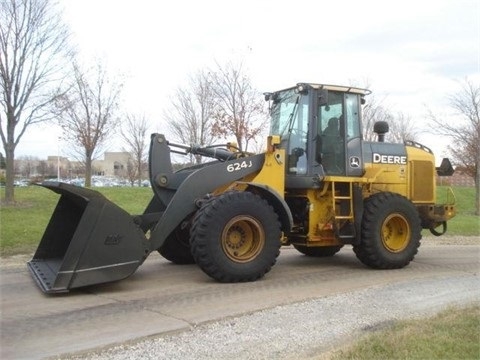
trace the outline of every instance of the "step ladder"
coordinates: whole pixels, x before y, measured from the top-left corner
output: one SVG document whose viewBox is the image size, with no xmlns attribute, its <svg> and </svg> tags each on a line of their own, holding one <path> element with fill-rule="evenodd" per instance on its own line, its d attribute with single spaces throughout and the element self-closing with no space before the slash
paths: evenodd
<svg viewBox="0 0 480 360">
<path fill-rule="evenodd" d="M 344 243 L 350 243 L 355 240 L 356 236 L 354 221 L 353 186 L 353 182 L 337 182 L 333 181 L 331 184 L 332 196 L 332 205 L 334 216 L 336 236 Z M 341 183 L 343 186 L 339 189 Z"/>
</svg>

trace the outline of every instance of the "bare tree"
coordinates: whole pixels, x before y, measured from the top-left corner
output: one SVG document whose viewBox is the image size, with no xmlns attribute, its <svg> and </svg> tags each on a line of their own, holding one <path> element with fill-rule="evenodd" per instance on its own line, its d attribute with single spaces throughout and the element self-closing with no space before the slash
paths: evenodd
<svg viewBox="0 0 480 360">
<path fill-rule="evenodd" d="M 38 172 L 40 176 L 40 180 L 44 180 L 46 177 L 48 173 L 48 165 L 47 161 L 43 160 L 40 160 L 38 166 Z"/>
<path fill-rule="evenodd" d="M 249 143 L 262 133 L 267 123 L 263 96 L 252 87 L 250 79 L 245 73 L 241 63 L 237 65 L 229 61 L 225 66 L 218 65 L 217 71 L 212 73 L 212 83 L 215 96 L 215 121 L 212 128 L 214 134 L 222 137 L 234 136 L 240 151 L 247 151 Z"/>
<path fill-rule="evenodd" d="M 72 54 L 68 45 L 69 33 L 58 12 L 50 0 L 1 0 L 0 5 L 0 87 L 2 91 L 0 102 L 2 109 L 0 113 L 0 133 L 6 157 L 6 172 L 5 203 L 14 203 L 14 164 L 15 150 L 26 130 L 33 124 L 48 120 L 50 116 L 48 108 L 54 97 L 52 89 L 61 78 L 64 60 Z"/>
<path fill-rule="evenodd" d="M 398 112 L 390 118 L 390 122 L 389 141 L 396 143 L 402 143 L 408 140 L 412 141 L 416 141 L 418 137 L 419 131 L 412 120 L 411 116 L 403 113 L 404 112 Z"/>
<path fill-rule="evenodd" d="M 112 138 L 118 125 L 114 120 L 118 120 L 116 113 L 119 107 L 118 102 L 122 87 L 122 84 L 110 80 L 103 65 L 99 63 L 90 73 L 83 72 L 77 64 L 73 65 L 72 79 L 67 93 L 57 97 L 55 101 L 55 111 L 58 117 L 59 123 L 62 128 L 64 138 L 70 143 L 85 166 L 85 187 L 91 186 L 92 166 L 92 161 L 105 143 Z"/>
<path fill-rule="evenodd" d="M 395 143 L 402 143 L 406 140 L 410 140 L 415 141 L 418 137 L 419 131 L 409 115 L 402 112 L 394 112 L 383 105 L 383 100 L 379 100 L 372 94 L 368 96 L 367 101 L 363 108 L 362 117 L 362 124 L 363 138 L 367 141 L 375 141 L 377 136 L 373 130 L 375 122 L 384 121 L 389 124 L 389 132 L 386 136 L 386 140 Z"/>
<path fill-rule="evenodd" d="M 138 170 L 134 163 L 133 159 L 129 158 L 126 165 L 125 174 L 131 186 L 133 187 L 135 183 L 138 179 Z M 139 183 L 139 187 L 141 183 L 141 181 L 140 180 Z"/>
<path fill-rule="evenodd" d="M 18 161 L 22 177 L 29 179 L 30 179 L 35 172 L 36 172 L 38 163 L 39 161 L 38 157 L 25 155 L 20 157 L 17 161 Z"/>
<path fill-rule="evenodd" d="M 462 166 L 466 173 L 473 177 L 475 181 L 476 194 L 475 199 L 476 215 L 480 215 L 480 84 L 476 84 L 467 78 L 460 85 L 460 90 L 448 96 L 450 106 L 460 118 L 455 121 L 445 118 L 441 118 L 430 111 L 428 116 L 434 124 L 433 128 L 437 134 L 449 137 L 453 140 L 453 145 L 449 147 L 450 150 L 456 163 Z"/>
<path fill-rule="evenodd" d="M 175 139 L 185 144 L 192 144 L 211 145 L 213 141 L 214 137 L 212 130 L 212 126 L 214 111 L 214 95 L 211 80 L 211 74 L 205 70 L 200 70 L 190 77 L 187 87 L 183 86 L 177 89 L 173 98 L 171 109 L 164 112 L 164 116 Z M 201 156 L 195 156 L 195 162 L 201 163 Z M 192 163 L 194 158 L 191 158 Z"/>
<path fill-rule="evenodd" d="M 140 115 L 128 114 L 121 130 L 121 135 L 123 140 L 127 146 L 125 150 L 130 153 L 132 158 L 128 160 L 127 169 L 128 177 L 132 185 L 136 179 L 140 187 L 142 179 L 143 165 L 146 160 L 147 136 L 148 127 L 146 119 L 144 115 Z"/>
</svg>

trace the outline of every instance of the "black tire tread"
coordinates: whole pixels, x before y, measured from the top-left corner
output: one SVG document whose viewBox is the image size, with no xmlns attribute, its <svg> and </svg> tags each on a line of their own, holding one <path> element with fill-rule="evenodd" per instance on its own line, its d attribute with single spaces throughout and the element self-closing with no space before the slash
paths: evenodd
<svg viewBox="0 0 480 360">
<path fill-rule="evenodd" d="M 409 264 L 414 258 L 418 251 L 420 245 L 421 233 L 421 220 L 415 207 L 405 196 L 390 192 L 382 192 L 373 195 L 366 199 L 364 203 L 364 209 L 362 221 L 362 239 L 359 245 L 354 245 L 353 249 L 358 259 L 367 266 L 378 269 L 395 269 L 402 268 Z M 411 238 L 409 243 L 405 249 L 398 253 L 390 253 L 383 245 L 380 236 L 380 229 L 381 219 L 394 212 L 402 213 L 409 221 L 411 232 Z"/>
<path fill-rule="evenodd" d="M 167 238 L 162 246 L 158 250 L 159 254 L 171 262 L 178 265 L 183 265 L 194 264 L 195 261 L 189 247 L 188 243 L 189 239 L 179 239 L 173 234 Z"/>
<path fill-rule="evenodd" d="M 206 201 L 194 216 L 190 234 L 191 252 L 198 266 L 208 275 L 217 281 L 226 283 L 254 281 L 262 277 L 271 270 L 280 252 L 280 224 L 277 215 L 267 201 L 252 193 L 246 192 L 231 191 L 216 196 Z M 221 250 L 212 251 L 212 247 L 217 247 L 216 240 L 212 240 L 212 227 L 233 208 L 240 206 L 255 210 L 265 215 L 264 228 L 266 236 L 265 248 L 259 256 L 253 260 L 256 270 L 252 270 L 250 264 L 229 264 Z"/>
</svg>

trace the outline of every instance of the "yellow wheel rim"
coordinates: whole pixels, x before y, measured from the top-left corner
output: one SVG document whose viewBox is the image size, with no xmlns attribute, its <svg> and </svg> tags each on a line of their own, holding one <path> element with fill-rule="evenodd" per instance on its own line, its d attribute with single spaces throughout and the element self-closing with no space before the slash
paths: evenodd
<svg viewBox="0 0 480 360">
<path fill-rule="evenodd" d="M 223 250 L 228 257 L 234 262 L 243 263 L 250 261 L 256 257 L 264 247 L 265 241 L 265 234 L 262 225 L 255 219 L 249 216 L 240 215 L 233 218 L 227 223 L 222 233 L 221 241 Z"/>
<path fill-rule="evenodd" d="M 406 218 L 400 214 L 390 214 L 384 221 L 382 225 L 381 234 L 382 242 L 386 249 L 394 253 L 400 252 L 406 248 L 410 241 L 411 235 L 411 230 L 408 222 Z"/>
</svg>

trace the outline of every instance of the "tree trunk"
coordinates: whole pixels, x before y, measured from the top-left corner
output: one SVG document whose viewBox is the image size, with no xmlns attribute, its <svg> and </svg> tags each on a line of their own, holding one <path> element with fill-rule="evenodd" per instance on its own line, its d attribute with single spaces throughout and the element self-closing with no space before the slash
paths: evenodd
<svg viewBox="0 0 480 360">
<path fill-rule="evenodd" d="M 4 201 L 6 205 L 10 205 L 15 202 L 14 195 L 14 176 L 15 178 L 14 169 L 14 149 L 11 148 L 11 146 L 7 146 L 6 153 L 6 174 L 5 193 L 5 197 Z"/>
<path fill-rule="evenodd" d="M 142 158 L 141 156 L 137 156 L 137 173 L 138 187 L 141 187 L 142 179 Z"/>
<path fill-rule="evenodd" d="M 92 159 L 91 155 L 87 154 L 85 161 L 85 187 L 91 187 L 92 168 Z"/>
<path fill-rule="evenodd" d="M 478 162 L 476 167 L 475 182 L 475 214 L 480 217 L 480 161 Z M 480 160 L 480 153 L 479 155 L 479 159 Z"/>
<path fill-rule="evenodd" d="M 475 184 L 476 192 L 475 199 L 476 205 L 475 203 L 476 209 L 475 215 L 480 216 L 480 182 L 477 173 L 477 180 Z"/>
</svg>

